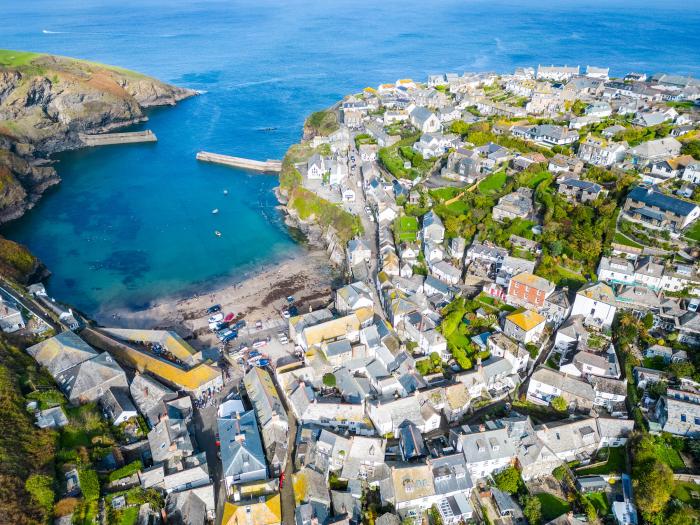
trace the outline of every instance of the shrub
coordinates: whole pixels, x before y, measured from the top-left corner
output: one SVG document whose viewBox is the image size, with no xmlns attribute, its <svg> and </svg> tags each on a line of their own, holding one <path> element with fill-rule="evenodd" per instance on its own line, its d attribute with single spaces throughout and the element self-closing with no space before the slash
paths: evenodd
<svg viewBox="0 0 700 525">
<path fill-rule="evenodd" d="M 54 499 L 53 479 L 47 475 L 33 474 L 27 478 L 25 485 L 25 489 L 29 492 L 36 503 L 48 512 L 50 512 L 53 507 Z"/>
<path fill-rule="evenodd" d="M 100 487 L 98 477 L 95 471 L 89 468 L 81 468 L 78 470 L 80 487 L 84 497 L 87 502 L 98 500 L 100 495 Z"/>
<path fill-rule="evenodd" d="M 520 491 L 524 485 L 519 471 L 513 466 L 509 466 L 509 467 L 493 476 L 496 486 L 501 490 L 510 494 L 515 494 Z"/>
<path fill-rule="evenodd" d="M 142 463 L 139 459 L 116 470 L 109 474 L 108 479 L 110 482 L 118 480 L 122 478 L 130 476 L 141 470 L 143 467 Z"/>
<path fill-rule="evenodd" d="M 78 499 L 69 497 L 70 498 L 64 498 L 58 501 L 54 507 L 54 516 L 58 517 L 67 516 L 74 512 L 78 504 Z"/>
<path fill-rule="evenodd" d="M 567 410 L 568 405 L 566 401 L 563 397 L 559 396 L 557 396 L 551 400 L 551 406 L 556 410 L 560 412 L 563 412 Z"/>
<path fill-rule="evenodd" d="M 325 375 L 324 373 L 322 380 L 324 385 L 330 388 L 334 388 L 336 385 L 336 378 L 333 373 L 326 373 Z"/>
</svg>

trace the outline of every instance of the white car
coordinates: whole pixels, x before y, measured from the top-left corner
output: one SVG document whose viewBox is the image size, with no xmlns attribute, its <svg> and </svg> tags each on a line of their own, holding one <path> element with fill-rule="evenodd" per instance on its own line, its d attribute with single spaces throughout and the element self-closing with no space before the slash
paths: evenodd
<svg viewBox="0 0 700 525">
<path fill-rule="evenodd" d="M 208 320 L 209 323 L 217 323 L 223 320 L 224 318 L 224 314 L 222 313 L 218 313 L 216 314 L 211 316 Z"/>
<path fill-rule="evenodd" d="M 281 344 L 285 345 L 289 343 L 289 341 L 287 337 L 282 337 L 284 338 L 280 338 L 279 341 Z"/>
<path fill-rule="evenodd" d="M 263 347 L 267 345 L 267 341 L 265 340 L 260 340 L 253 343 L 252 347 L 256 349 L 259 348 Z"/>
</svg>

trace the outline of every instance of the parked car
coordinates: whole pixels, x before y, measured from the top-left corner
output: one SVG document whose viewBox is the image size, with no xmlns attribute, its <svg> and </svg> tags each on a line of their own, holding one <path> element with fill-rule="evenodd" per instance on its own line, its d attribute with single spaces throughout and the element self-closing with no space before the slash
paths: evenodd
<svg viewBox="0 0 700 525">
<path fill-rule="evenodd" d="M 256 321 L 256 325 L 255 325 L 257 329 L 262 329 L 262 322 L 263 321 L 260 320 Z"/>
<path fill-rule="evenodd" d="M 242 328 L 246 326 L 246 321 L 242 319 L 233 324 L 231 328 L 235 329 L 239 329 Z"/>
<path fill-rule="evenodd" d="M 265 340 L 261 340 L 254 342 L 252 346 L 254 347 L 252 348 L 259 348 L 263 347 L 267 345 L 267 341 Z"/>
<path fill-rule="evenodd" d="M 219 312 L 221 309 L 221 305 L 217 304 L 208 308 L 206 312 L 208 313 L 206 314 L 213 314 Z"/>
<path fill-rule="evenodd" d="M 224 315 L 221 313 L 217 313 L 208 318 L 208 322 L 211 323 L 216 323 L 220 322 L 224 319 Z"/>
<path fill-rule="evenodd" d="M 282 317 L 285 319 L 289 319 L 291 316 L 288 310 L 283 310 L 282 313 Z"/>
</svg>

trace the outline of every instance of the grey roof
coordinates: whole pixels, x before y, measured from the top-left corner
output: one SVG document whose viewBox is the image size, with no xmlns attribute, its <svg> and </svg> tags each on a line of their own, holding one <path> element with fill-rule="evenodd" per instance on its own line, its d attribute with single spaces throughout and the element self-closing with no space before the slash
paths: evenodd
<svg viewBox="0 0 700 525">
<path fill-rule="evenodd" d="M 118 418 L 123 412 L 136 412 L 136 408 L 130 398 L 127 389 L 124 387 L 113 387 L 107 389 L 100 399 L 100 402 L 105 413 L 113 420 Z"/>
<path fill-rule="evenodd" d="M 474 432 L 467 434 L 458 436 L 458 439 L 461 443 L 464 456 L 471 463 L 496 460 L 496 459 L 515 457 L 515 451 L 512 441 L 509 437 L 505 428 L 496 428 L 498 429 L 489 430 L 482 432 Z"/>
<path fill-rule="evenodd" d="M 206 518 L 206 505 L 202 498 L 197 495 L 195 491 L 188 491 L 180 493 L 173 493 L 169 494 L 166 504 L 166 511 L 168 519 L 168 523 L 174 525 L 204 525 Z"/>
<path fill-rule="evenodd" d="M 328 357 L 338 356 L 352 351 L 352 349 L 350 341 L 346 339 L 342 339 L 337 341 L 331 342 L 326 345 L 326 353 Z"/>
<path fill-rule="evenodd" d="M 577 179 L 572 178 L 568 178 L 560 182 L 560 184 L 574 187 L 586 191 L 598 193 L 602 190 L 602 187 L 598 184 L 588 181 Z"/>
<path fill-rule="evenodd" d="M 27 352 L 42 365 L 46 367 L 51 375 L 55 378 L 60 373 L 98 355 L 98 352 L 91 347 L 77 335 L 71 331 L 65 331 L 51 338 L 41 342 L 28 348 Z"/>
<path fill-rule="evenodd" d="M 591 385 L 585 382 L 544 366 L 540 366 L 532 375 L 532 379 L 536 380 L 540 382 L 557 388 L 562 391 L 583 399 L 593 401 L 595 398 L 595 394 Z"/>
<path fill-rule="evenodd" d="M 664 211 L 669 211 L 681 216 L 686 216 L 692 212 L 696 207 L 695 203 L 688 202 L 662 193 L 655 190 L 648 190 L 639 186 L 630 191 L 628 198 L 646 204 L 647 206 L 656 207 Z"/>
<path fill-rule="evenodd" d="M 226 418 L 219 418 L 217 422 L 219 434 L 221 460 L 224 476 L 230 476 L 234 477 L 261 470 L 266 470 L 265 455 L 254 412 L 251 410 L 238 415 L 232 414 Z"/>
<path fill-rule="evenodd" d="M 177 394 L 169 388 L 150 376 L 137 373 L 134 378 L 130 386 L 130 393 L 136 405 L 141 413 L 147 420 L 150 426 L 153 426 L 159 422 L 161 417 L 166 414 L 166 409 L 164 401 L 176 398 Z"/>
<path fill-rule="evenodd" d="M 192 444 L 185 420 L 165 419 L 156 425 L 148 434 L 148 439 L 151 453 L 154 463 L 165 461 L 170 458 L 176 456 L 186 456 L 191 454 L 193 450 Z"/>
<path fill-rule="evenodd" d="M 420 432 L 412 422 L 408 421 L 408 422 L 403 423 L 399 429 L 399 438 L 403 454 L 404 460 L 410 460 L 427 455 L 428 451 Z"/>
<path fill-rule="evenodd" d="M 91 396 L 92 390 L 106 388 L 113 385 L 127 386 L 126 376 L 120 365 L 106 352 L 91 359 L 84 361 L 70 369 L 64 371 L 56 376 L 56 382 L 69 399 L 73 400 L 85 395 L 94 400 L 100 396 Z"/>
<path fill-rule="evenodd" d="M 467 467 L 464 454 L 455 454 L 428 460 L 432 468 L 435 490 L 436 494 L 446 495 L 458 492 L 464 492 L 469 490 L 473 487 L 473 483 Z"/>
</svg>

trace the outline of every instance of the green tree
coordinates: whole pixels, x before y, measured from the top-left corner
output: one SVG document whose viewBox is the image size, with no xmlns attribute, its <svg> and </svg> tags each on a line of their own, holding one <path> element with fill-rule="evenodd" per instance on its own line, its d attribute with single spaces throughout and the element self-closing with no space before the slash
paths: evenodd
<svg viewBox="0 0 700 525">
<path fill-rule="evenodd" d="M 566 401 L 563 397 L 559 396 L 557 396 L 550 401 L 551 405 L 555 410 L 559 412 L 563 412 L 567 410 L 568 406 L 568 405 Z"/>
<path fill-rule="evenodd" d="M 528 521 L 529 525 L 537 525 L 541 523 L 542 519 L 542 514 L 541 503 L 539 499 L 533 496 L 526 496 L 524 499 L 523 513 Z"/>
<path fill-rule="evenodd" d="M 643 317 L 642 322 L 644 327 L 648 330 L 652 328 L 653 327 L 654 317 L 652 312 L 649 312 Z"/>
<path fill-rule="evenodd" d="M 322 376 L 322 381 L 324 385 L 330 388 L 334 388 L 336 385 L 336 378 L 334 374 L 332 373 L 327 373 Z"/>
<path fill-rule="evenodd" d="M 673 363 L 669 366 L 669 372 L 677 378 L 688 378 L 692 377 L 695 373 L 695 368 L 691 362 L 679 362 Z"/>
<path fill-rule="evenodd" d="M 673 471 L 657 457 L 657 444 L 654 437 L 645 434 L 633 446 L 633 481 L 637 505 L 645 521 L 652 521 L 655 516 L 664 511 L 674 489 Z"/>
<path fill-rule="evenodd" d="M 524 485 L 523 484 L 522 478 L 519 470 L 513 466 L 509 466 L 508 468 L 494 475 L 494 482 L 499 489 L 510 494 L 515 494 L 519 492 Z"/>
</svg>

